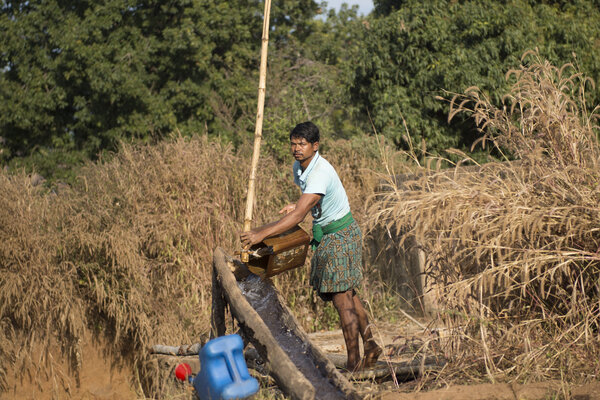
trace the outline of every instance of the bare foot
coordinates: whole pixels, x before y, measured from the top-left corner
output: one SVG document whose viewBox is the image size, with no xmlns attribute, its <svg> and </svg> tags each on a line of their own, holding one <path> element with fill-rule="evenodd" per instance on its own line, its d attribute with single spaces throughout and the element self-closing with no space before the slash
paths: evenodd
<svg viewBox="0 0 600 400">
<path fill-rule="evenodd" d="M 366 348 L 365 353 L 363 359 L 361 360 L 362 368 L 369 368 L 373 366 L 374 366 L 382 352 L 382 348 L 377 345 L 378 344 L 373 344 L 373 346 L 370 346 L 367 350 Z"/>
<path fill-rule="evenodd" d="M 347 371 L 352 373 L 358 371 L 362 369 L 362 359 L 361 361 L 354 363 L 347 363 L 345 368 L 346 368 Z"/>
<path fill-rule="evenodd" d="M 363 358 L 361 358 L 359 362 L 355 363 L 346 363 L 346 370 L 350 372 L 357 372 L 370 367 L 374 366 L 382 352 L 382 348 L 375 344 L 367 349 Z"/>
</svg>

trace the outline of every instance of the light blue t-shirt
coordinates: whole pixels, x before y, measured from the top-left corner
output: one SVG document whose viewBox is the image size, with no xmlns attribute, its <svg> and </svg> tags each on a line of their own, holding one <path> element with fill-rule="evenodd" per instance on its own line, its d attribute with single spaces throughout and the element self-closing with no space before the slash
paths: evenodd
<svg viewBox="0 0 600 400">
<path fill-rule="evenodd" d="M 347 196 L 344 188 L 333 166 L 316 152 L 305 171 L 301 170 L 299 161 L 294 161 L 293 168 L 294 182 L 298 185 L 303 193 L 319 194 L 323 195 L 318 204 L 311 209 L 311 213 L 313 217 L 313 223 L 323 226 L 340 219 L 350 212 L 350 208 Z"/>
</svg>

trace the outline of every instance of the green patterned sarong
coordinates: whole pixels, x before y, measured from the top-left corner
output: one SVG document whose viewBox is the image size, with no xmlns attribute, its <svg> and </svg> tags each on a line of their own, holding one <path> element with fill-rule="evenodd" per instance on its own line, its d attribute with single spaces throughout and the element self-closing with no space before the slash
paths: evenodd
<svg viewBox="0 0 600 400">
<path fill-rule="evenodd" d="M 354 220 L 349 226 L 334 233 L 324 235 L 311 260 L 311 270 L 310 283 L 319 295 L 327 293 L 343 292 L 358 287 L 362 278 L 362 238 L 360 229 Z"/>
</svg>

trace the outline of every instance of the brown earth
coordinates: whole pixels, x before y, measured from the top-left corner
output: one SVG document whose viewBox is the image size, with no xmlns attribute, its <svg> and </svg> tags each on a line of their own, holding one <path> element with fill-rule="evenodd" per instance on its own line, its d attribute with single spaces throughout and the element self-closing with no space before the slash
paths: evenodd
<svg viewBox="0 0 600 400">
<path fill-rule="evenodd" d="M 31 377 L 26 373 L 8 372 L 8 390 L 0 395 L 0 399 L 74 399 L 97 400 L 126 400 L 143 398 L 131 383 L 133 371 L 129 371 L 122 366 L 112 365 L 113 357 L 105 353 L 102 344 L 89 339 L 83 345 L 82 368 L 80 374 L 80 384 L 77 388 L 76 380 L 60 357 L 58 349 L 52 349 L 49 365 L 38 372 L 31 371 Z M 557 381 L 526 384 L 502 384 L 449 385 L 445 388 L 428 391 L 417 391 L 415 382 L 399 382 L 398 386 L 389 380 L 385 382 L 353 381 L 359 391 L 368 398 L 387 400 L 536 400 L 559 398 L 577 400 L 600 400 L 600 381 L 584 385 L 567 385 Z M 402 323 L 395 326 L 379 324 L 375 335 L 380 344 L 385 345 L 388 354 L 396 352 L 400 343 L 404 345 L 418 335 L 420 328 L 414 323 Z M 309 334 L 310 338 L 327 353 L 344 355 L 346 351 L 341 330 Z M 409 351 L 387 358 L 397 361 L 411 356 Z M 51 380 L 46 377 L 44 371 L 55 370 L 57 378 Z"/>
<path fill-rule="evenodd" d="M 104 350 L 105 346 L 92 339 L 90 335 L 86 335 L 86 339 L 82 345 L 82 364 L 79 376 L 80 383 L 78 386 L 76 378 L 62 356 L 58 346 L 53 346 L 49 350 L 49 356 L 47 362 L 39 361 L 37 370 L 21 371 L 8 371 L 7 382 L 8 391 L 0 394 L 0 399 L 75 399 L 98 400 L 115 400 L 136 399 L 140 398 L 131 384 L 131 378 L 134 373 L 119 365 L 113 365 L 114 358 Z M 48 377 L 50 371 L 54 371 L 54 380 Z M 37 349 L 31 354 L 42 354 L 41 349 Z"/>
<path fill-rule="evenodd" d="M 416 393 L 401 393 L 400 390 L 380 393 L 377 397 L 383 400 L 501 400 L 521 400 L 564 399 L 568 398 L 574 400 L 600 400 L 600 381 L 584 385 L 562 385 L 557 381 L 548 382 L 525 384 L 483 384 L 459 386 L 452 386 L 442 389 Z"/>
<path fill-rule="evenodd" d="M 525 384 L 511 384 L 501 383 L 491 384 L 453 385 L 440 389 L 425 391 L 417 391 L 417 383 L 413 381 L 395 383 L 390 380 L 377 383 L 361 381 L 354 382 L 361 392 L 369 398 L 387 400 L 544 400 L 549 399 L 594 400 L 600 400 L 600 382 L 594 382 L 583 385 L 570 385 L 555 381 Z M 375 337 L 386 349 L 383 356 L 387 361 L 394 362 L 409 361 L 414 354 L 411 350 L 411 343 L 417 343 L 423 336 L 423 329 L 415 323 L 410 321 L 404 321 L 393 325 L 380 323 L 376 324 Z M 329 354 L 345 354 L 346 349 L 341 330 L 315 333 L 309 335 L 312 341 Z"/>
</svg>

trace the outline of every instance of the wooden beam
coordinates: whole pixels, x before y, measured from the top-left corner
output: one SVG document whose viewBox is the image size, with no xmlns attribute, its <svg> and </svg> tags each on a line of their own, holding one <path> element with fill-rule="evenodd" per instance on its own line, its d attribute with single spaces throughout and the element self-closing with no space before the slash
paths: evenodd
<svg viewBox="0 0 600 400">
<path fill-rule="evenodd" d="M 216 279 L 229 306 L 230 311 L 241 327 L 246 337 L 258 351 L 262 358 L 268 362 L 273 372 L 273 377 L 282 391 L 293 399 L 306 400 L 315 399 L 315 390 L 311 384 L 298 370 L 287 355 L 275 340 L 259 315 L 246 300 L 240 290 L 222 249 L 218 248 L 214 252 L 213 260 Z"/>
</svg>

